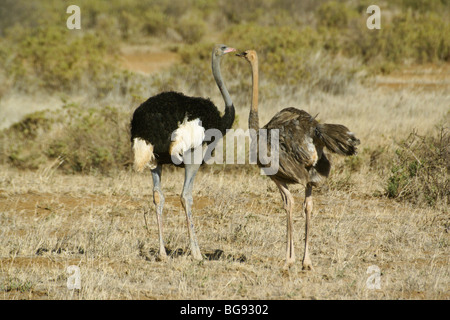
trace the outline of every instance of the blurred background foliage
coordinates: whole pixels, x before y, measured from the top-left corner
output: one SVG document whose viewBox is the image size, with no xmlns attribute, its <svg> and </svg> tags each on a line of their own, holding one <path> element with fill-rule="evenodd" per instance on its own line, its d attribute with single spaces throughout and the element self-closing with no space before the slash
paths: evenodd
<svg viewBox="0 0 450 320">
<path fill-rule="evenodd" d="M 365 9 L 373 2 L 367 0 L 341 1 L 247 0 L 244 6 L 240 0 L 152 0 L 148 1 L 130 0 L 101 0 L 97 1 L 81 0 L 76 1 L 82 12 L 82 30 L 74 31 L 66 29 L 66 9 L 70 2 L 57 0 L 30 1 L 24 0 L 2 0 L 0 7 L 0 68 L 2 89 L 0 95 L 8 89 L 15 88 L 26 91 L 38 89 L 69 92 L 95 87 L 101 92 L 112 90 L 111 77 L 119 77 L 114 54 L 119 50 L 119 44 L 171 43 L 171 50 L 181 53 L 183 69 L 209 68 L 207 62 L 211 45 L 219 40 L 241 49 L 257 49 L 262 59 L 261 71 L 267 81 L 286 79 L 290 84 L 310 81 L 315 69 L 310 58 L 319 52 L 324 56 L 358 59 L 360 69 L 364 69 L 370 73 L 387 72 L 405 63 L 421 63 L 450 61 L 450 31 L 449 0 L 408 0 L 384 1 L 379 3 L 382 13 L 381 30 L 368 30 L 365 23 L 369 15 Z M 355 73 L 354 66 L 348 70 L 343 66 L 337 66 L 351 78 Z M 319 86 L 319 89 L 334 91 L 327 85 Z"/>
</svg>

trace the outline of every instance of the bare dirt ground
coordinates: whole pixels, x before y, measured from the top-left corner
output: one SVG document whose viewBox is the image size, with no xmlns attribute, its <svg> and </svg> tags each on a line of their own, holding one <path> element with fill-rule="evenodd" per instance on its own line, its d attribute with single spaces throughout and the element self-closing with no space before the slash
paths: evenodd
<svg viewBox="0 0 450 320">
<path fill-rule="evenodd" d="M 330 181 L 331 187 L 314 191 L 314 212 L 312 224 L 311 256 L 315 270 L 311 272 L 302 272 L 300 261 L 288 271 L 283 270 L 286 234 L 285 215 L 276 186 L 255 168 L 219 167 L 204 167 L 197 176 L 194 192 L 194 217 L 200 246 L 205 257 L 201 263 L 190 258 L 184 213 L 179 200 L 183 176 L 182 169 L 164 169 L 162 182 L 166 197 L 164 221 L 166 248 L 171 258 L 166 263 L 157 259 L 158 240 L 152 197 L 152 185 L 150 173 L 139 174 L 123 171 L 111 176 L 89 175 L 62 175 L 53 168 L 32 172 L 20 171 L 7 167 L 0 167 L 0 299 L 450 299 L 449 236 L 450 221 L 448 210 L 417 206 L 388 199 L 379 194 L 385 180 L 364 161 L 359 171 L 349 176 L 339 164 L 343 161 L 336 158 Z M 342 104 L 347 105 L 352 115 L 338 111 L 324 113 L 328 118 L 345 123 L 351 122 L 362 141 L 362 148 L 374 149 L 378 146 L 394 144 L 390 137 L 410 132 L 412 123 L 419 123 L 422 130 L 431 129 L 448 110 L 450 67 L 408 70 L 375 80 L 379 87 L 372 97 L 367 97 L 366 116 L 358 112 L 358 97 L 331 98 L 330 110 Z M 166 53 L 144 53 L 132 49 L 125 59 L 129 68 L 148 72 L 169 64 L 177 57 L 167 57 Z M 302 258 L 304 221 L 302 212 L 303 186 L 293 186 L 296 203 L 294 224 L 297 260 Z M 82 290 L 68 290 L 67 283 L 70 275 L 66 269 L 71 265 L 79 266 Z M 380 269 L 380 289 L 374 289 L 367 285 L 370 265 Z M 369 112 L 371 103 L 377 108 L 375 117 Z M 148 230 L 144 221 L 144 213 L 148 213 Z M 430 81 L 435 86 L 429 95 Z"/>
<path fill-rule="evenodd" d="M 411 89 L 422 90 L 428 90 L 430 91 L 449 88 L 450 84 L 450 64 L 435 65 L 429 64 L 430 65 L 412 66 L 406 67 L 395 71 L 388 75 L 380 76 L 376 77 L 376 82 L 377 86 L 393 90 Z"/>
<path fill-rule="evenodd" d="M 120 53 L 120 60 L 123 68 L 138 73 L 149 74 L 157 72 L 169 67 L 173 64 L 179 62 L 180 58 L 177 54 L 166 49 L 153 46 L 143 45 L 128 45 L 121 48 Z"/>
</svg>

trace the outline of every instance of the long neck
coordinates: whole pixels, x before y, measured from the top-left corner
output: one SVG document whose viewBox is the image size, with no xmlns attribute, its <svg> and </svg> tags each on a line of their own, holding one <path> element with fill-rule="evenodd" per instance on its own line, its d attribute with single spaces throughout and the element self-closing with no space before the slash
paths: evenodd
<svg viewBox="0 0 450 320">
<path fill-rule="evenodd" d="M 225 130 L 231 128 L 235 118 L 235 110 L 231 98 L 222 78 L 220 67 L 220 57 L 215 56 L 213 52 L 212 57 L 212 72 L 217 85 L 221 93 L 225 103 L 225 112 L 221 120 L 221 128 L 219 128 L 223 133 Z"/>
<path fill-rule="evenodd" d="M 251 62 L 252 72 L 252 99 L 250 112 L 249 117 L 249 129 L 252 129 L 257 130 L 261 127 L 259 127 L 258 104 L 258 63 L 257 59 L 256 59 Z"/>
</svg>

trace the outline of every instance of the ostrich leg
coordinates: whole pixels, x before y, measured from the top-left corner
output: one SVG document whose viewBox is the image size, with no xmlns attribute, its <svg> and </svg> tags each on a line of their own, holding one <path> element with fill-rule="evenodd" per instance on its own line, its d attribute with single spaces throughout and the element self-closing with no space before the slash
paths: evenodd
<svg viewBox="0 0 450 320">
<path fill-rule="evenodd" d="M 305 189 L 305 198 L 304 202 L 305 218 L 305 247 L 303 261 L 303 269 L 306 270 L 313 270 L 312 264 L 309 255 L 308 245 L 309 241 L 310 229 L 310 223 L 311 215 L 313 207 L 312 192 L 312 185 L 308 183 Z"/>
<path fill-rule="evenodd" d="M 201 164 L 193 164 L 185 164 L 185 179 L 182 193 L 181 198 L 181 202 L 185 210 L 190 241 L 191 252 L 195 260 L 203 260 L 198 244 L 197 239 L 195 234 L 194 225 L 192 214 L 192 210 L 193 199 L 192 194 L 193 184 L 195 176 Z"/>
<path fill-rule="evenodd" d="M 165 199 L 163 194 L 161 190 L 161 178 L 162 166 L 158 165 L 155 169 L 152 170 L 153 186 L 153 201 L 155 205 L 156 209 L 156 214 L 158 226 L 159 234 L 159 244 L 160 246 L 159 251 L 160 259 L 165 260 L 167 256 L 165 249 L 163 238 L 162 215 L 163 208 Z"/>
<path fill-rule="evenodd" d="M 274 181 L 276 184 L 280 191 L 284 206 L 287 216 L 287 235 L 286 256 L 286 260 L 284 268 L 287 269 L 295 262 L 295 257 L 294 244 L 293 233 L 292 210 L 294 203 L 293 198 L 286 184 L 275 180 Z"/>
</svg>

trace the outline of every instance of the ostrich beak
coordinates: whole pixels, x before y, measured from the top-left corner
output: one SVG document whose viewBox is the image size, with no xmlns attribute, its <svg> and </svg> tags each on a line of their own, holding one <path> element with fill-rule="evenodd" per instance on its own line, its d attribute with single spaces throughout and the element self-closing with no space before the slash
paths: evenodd
<svg viewBox="0 0 450 320">
<path fill-rule="evenodd" d="M 235 48 L 227 47 L 228 48 L 224 51 L 225 55 L 227 53 L 234 52 L 237 50 Z"/>
</svg>

